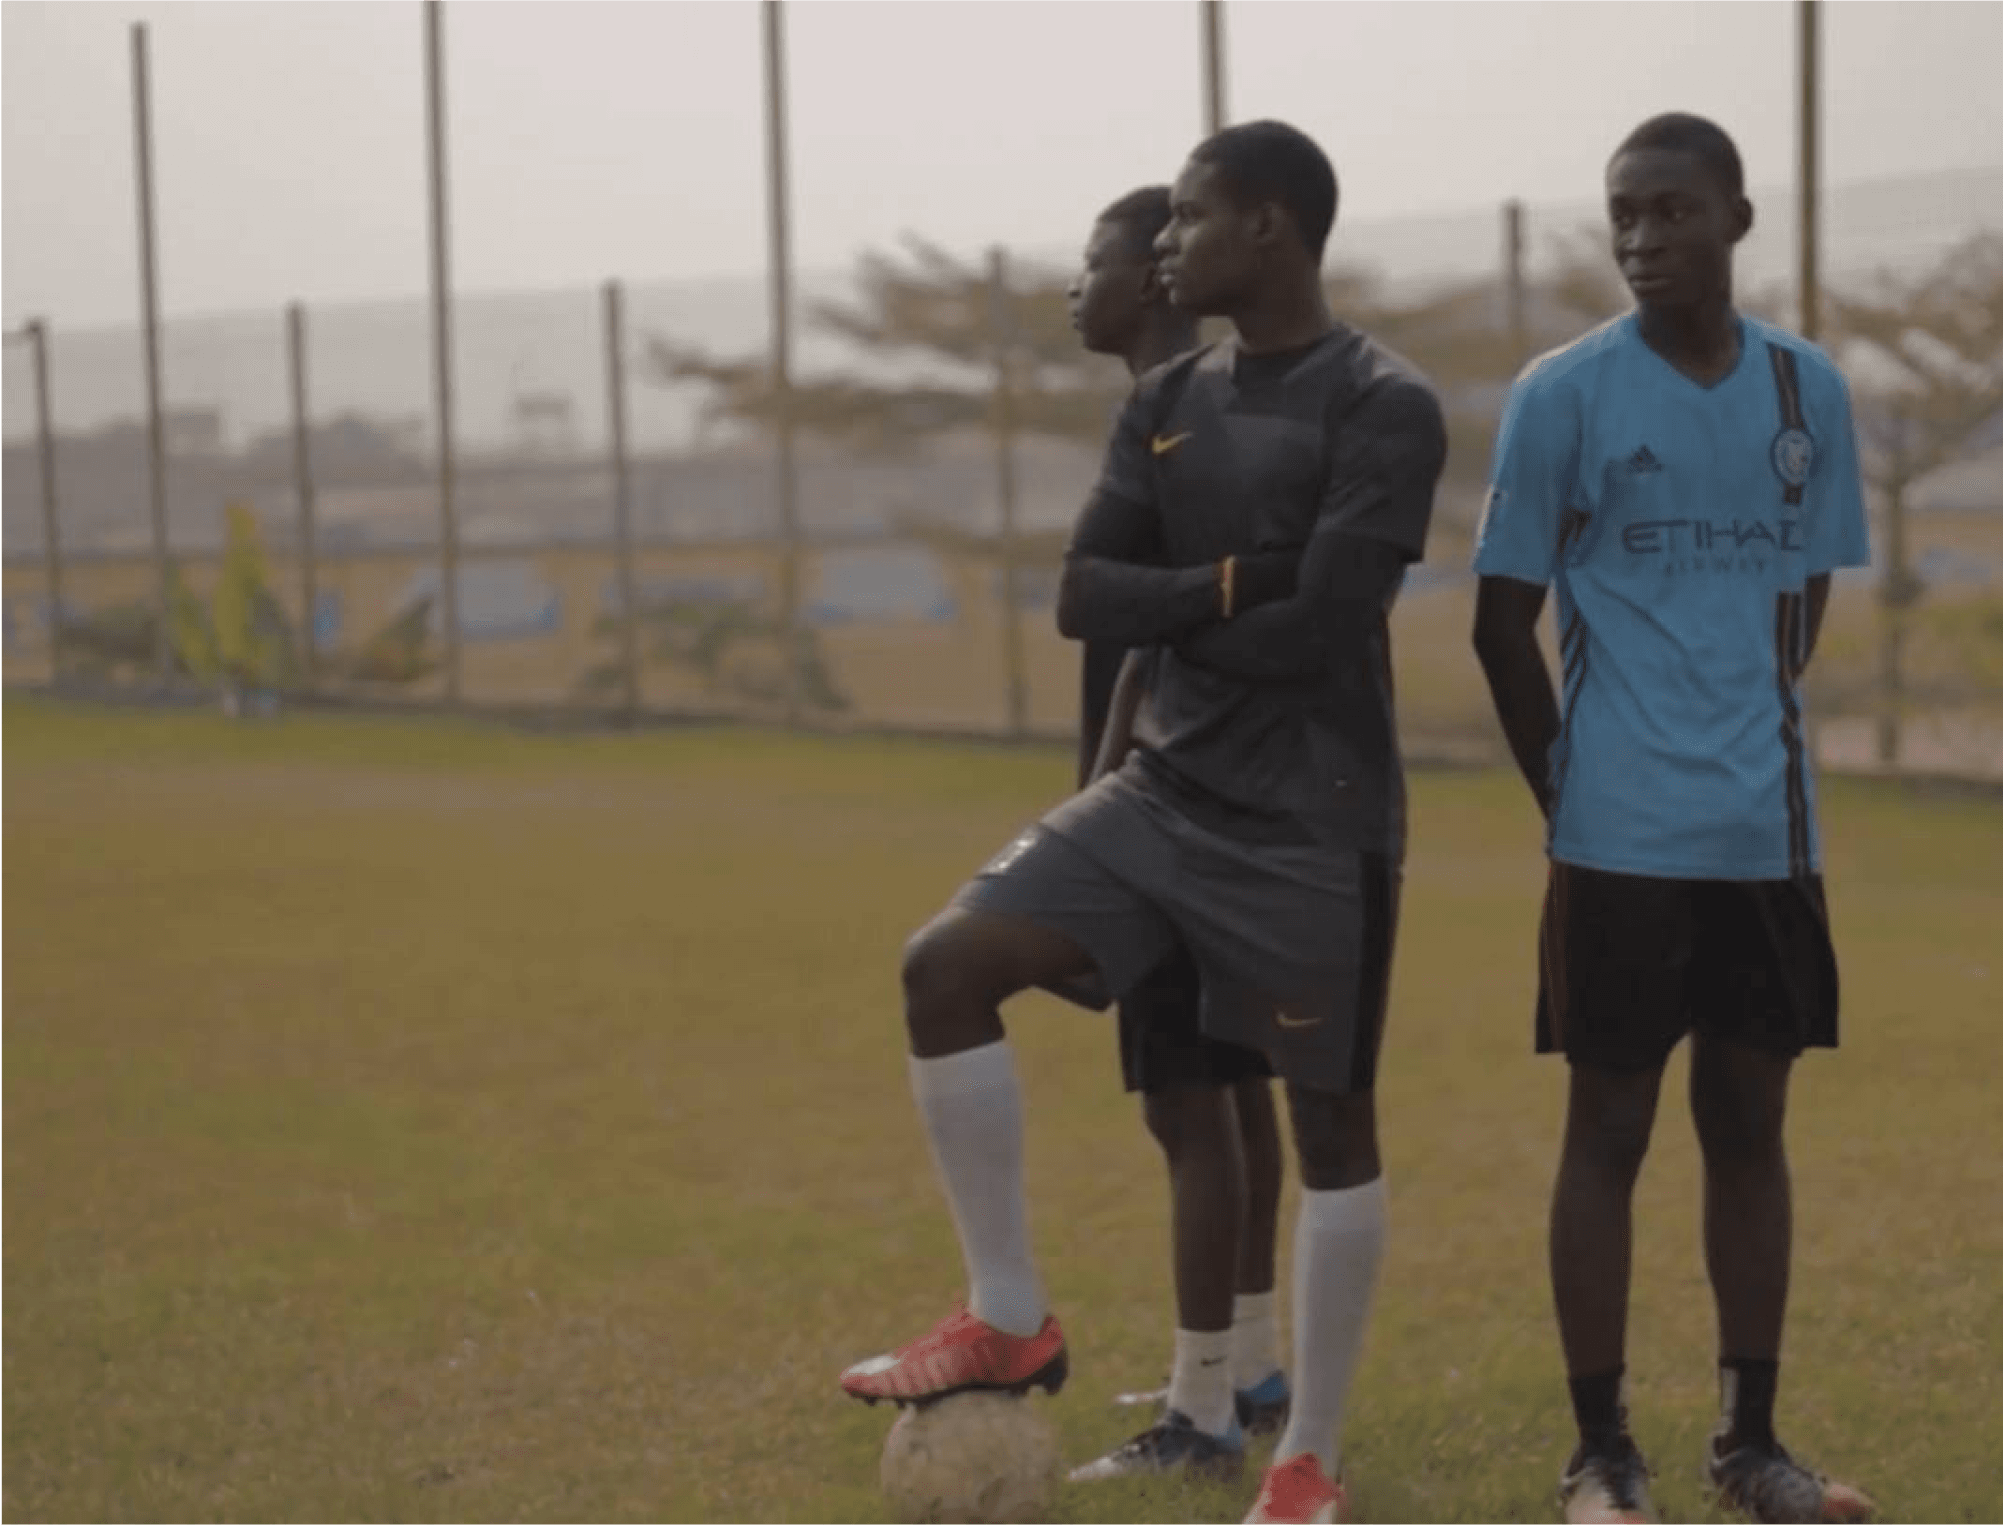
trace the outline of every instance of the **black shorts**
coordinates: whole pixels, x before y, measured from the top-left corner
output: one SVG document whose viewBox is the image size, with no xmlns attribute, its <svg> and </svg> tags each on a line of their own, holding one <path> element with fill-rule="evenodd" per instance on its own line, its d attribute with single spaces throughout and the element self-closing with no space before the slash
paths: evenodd
<svg viewBox="0 0 2003 1525">
<path fill-rule="evenodd" d="M 1398 865 L 1385 855 L 1292 844 L 1252 845 L 1221 836 L 1181 815 L 1128 769 L 1098 781 L 1025 830 L 956 895 L 955 905 L 1020 917 L 1068 937 L 1092 958 L 1097 975 L 1053 992 L 1096 1010 L 1125 997 L 1180 947 L 1186 950 L 1200 973 L 1199 1027 L 1204 1036 L 1255 1049 L 1287 1080 L 1343 1094 L 1373 1087 L 1385 1015 L 1399 891 Z"/>
<path fill-rule="evenodd" d="M 1152 1093 L 1176 1086 L 1227 1087 L 1248 1079 L 1271 1077 L 1273 1068 L 1258 1050 L 1205 1036 L 1200 1023 L 1201 976 L 1193 960 L 1179 947 L 1135 985 L 1118 1007 L 1118 1035 L 1122 1076 L 1127 1092 Z"/>
<path fill-rule="evenodd" d="M 1684 1035 L 1693 1030 L 1793 1058 L 1807 1048 L 1837 1046 L 1838 976 L 1820 876 L 1760 881 L 1680 880 L 1622 874 L 1552 862 L 1542 920 L 1535 1046 L 1540 1053 L 1563 1052 L 1572 1063 L 1627 1073 L 1660 1067 Z"/>
</svg>

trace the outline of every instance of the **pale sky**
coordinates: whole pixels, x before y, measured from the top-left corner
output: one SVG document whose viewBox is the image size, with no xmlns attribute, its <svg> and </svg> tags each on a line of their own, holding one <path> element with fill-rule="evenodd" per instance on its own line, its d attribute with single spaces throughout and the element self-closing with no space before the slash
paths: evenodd
<svg viewBox="0 0 2003 1525">
<path fill-rule="evenodd" d="M 0 16 L 5 322 L 38 314 L 66 327 L 134 322 L 138 306 L 128 26 L 144 19 L 151 33 L 162 302 L 167 315 L 423 294 L 427 279 L 421 7 L 405 0 L 6 2 Z M 1314 134 L 1338 165 L 1345 222 L 1491 206 L 1511 196 L 1534 203 L 1592 201 L 1610 148 L 1645 115 L 1678 108 L 1713 116 L 1737 137 L 1754 187 L 1786 187 L 1794 174 L 1795 6 L 1787 0 L 1351 3 L 1232 0 L 1226 11 L 1229 116 L 1279 116 Z M 1191 0 L 796 0 L 787 6 L 796 256 L 802 268 L 836 268 L 912 229 L 962 253 L 996 242 L 1045 251 L 1074 246 L 1094 210 L 1133 185 L 1169 178 L 1200 132 L 1199 7 Z M 757 271 L 764 258 L 759 12 L 752 0 L 611 3 L 454 0 L 446 14 L 454 276 L 461 291 L 536 289 Z M 1825 177 L 1833 184 L 2003 162 L 2003 3 L 1836 0 L 1823 9 Z"/>
</svg>

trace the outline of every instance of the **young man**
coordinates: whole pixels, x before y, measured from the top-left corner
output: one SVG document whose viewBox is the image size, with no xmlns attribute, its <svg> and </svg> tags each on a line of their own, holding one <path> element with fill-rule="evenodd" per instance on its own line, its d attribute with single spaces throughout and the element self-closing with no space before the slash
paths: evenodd
<svg viewBox="0 0 2003 1525">
<path fill-rule="evenodd" d="M 913 1087 L 955 1219 L 970 1283 L 969 1305 L 911 1344 L 843 1373 L 853 1395 L 919 1403 L 961 1389 L 1056 1389 L 1068 1369 L 1064 1342 L 1032 1262 L 1023 1192 L 1020 1094 L 998 1007 L 1033 985 L 1097 1006 L 1122 997 L 1180 944 L 1199 966 L 1205 1034 L 1262 1050 L 1287 1086 L 1303 1189 L 1293 1252 L 1293 1410 L 1251 1519 L 1308 1521 L 1340 1514 L 1339 1431 L 1383 1248 L 1384 1216 L 1372 1090 L 1387 989 L 1404 835 L 1404 790 L 1391 707 L 1386 612 L 1408 564 L 1421 556 L 1446 442 L 1439 402 L 1405 364 L 1329 315 L 1318 270 L 1337 202 L 1333 169 L 1310 139 L 1277 122 L 1233 126 L 1198 145 L 1175 183 L 1172 220 L 1157 246 L 1170 298 L 1193 314 L 1229 317 L 1237 337 L 1148 373 L 1122 412 L 1101 479 L 1076 527 L 1059 593 L 1059 627 L 1072 638 L 1160 648 L 1130 759 L 1015 838 L 909 945 L 903 971 Z"/>
<path fill-rule="evenodd" d="M 1559 1486 L 1570 1521 L 1649 1519 L 1646 1465 L 1626 1429 L 1622 1394 L 1633 1188 L 1647 1147 L 1666 1057 L 1690 1034 L 1690 1099 L 1705 1165 L 1704 1236 L 1719 1326 L 1723 1412 L 1706 1464 L 1724 1505 L 1764 1521 L 1856 1520 L 1870 1507 L 1859 1492 L 1800 1467 L 1774 1437 L 1773 1408 L 1790 1256 L 1791 1206 L 1782 1127 L 1791 1061 L 1806 1047 L 1836 1044 L 1837 980 L 1823 895 L 1798 686 L 1818 633 L 1833 568 L 1868 563 L 1865 521 L 1848 395 L 1840 374 L 1814 345 L 1733 310 L 1731 256 L 1753 221 L 1734 144 L 1710 121 L 1671 114 L 1642 123 L 1614 154 L 1605 177 L 1615 256 L 1638 308 L 1531 366 L 1509 396 L 1474 566 L 1481 575 L 1474 637 L 1509 744 L 1548 823 L 1549 881 L 1541 930 L 1537 1050 L 1563 1052 L 1571 1065 L 1568 1111 L 1550 1226 L 1550 1269 L 1580 1441 Z M 1534 633 L 1548 583 L 1556 586 L 1564 704 L 1558 703 Z"/>
<path fill-rule="evenodd" d="M 1160 1422 L 1070 1476 L 1080 1482 L 1182 1469 L 1232 1475 L 1242 1466 L 1243 1444 L 1232 1432 L 1232 1412 L 1246 1433 L 1272 1433 L 1285 1423 L 1288 1395 L 1274 1340 L 1274 1261 L 1281 1165 L 1267 1063 L 1259 1051 L 1207 1038 L 1199 1025 L 1199 971 L 1179 947 L 1118 1005 L 1120 1063 L 1127 1091 L 1142 1093 L 1144 1120 L 1168 1162 L 1178 1322 L 1171 1377 Z M 1196 320 L 1168 302 L 1152 247 L 1171 219 L 1168 186 L 1138 189 L 1106 209 L 1096 221 L 1070 294 L 1073 323 L 1087 351 L 1119 356 L 1134 378 L 1197 345 Z M 1108 766 L 1125 759 L 1136 692 L 1111 714 L 1125 648 L 1091 640 L 1084 649 L 1079 788 L 1092 783 L 1102 744 L 1109 744 Z"/>
</svg>

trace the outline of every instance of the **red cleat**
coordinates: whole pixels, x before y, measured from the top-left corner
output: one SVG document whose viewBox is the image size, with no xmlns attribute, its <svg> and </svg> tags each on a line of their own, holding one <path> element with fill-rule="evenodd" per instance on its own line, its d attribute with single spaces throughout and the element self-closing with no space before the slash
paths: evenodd
<svg viewBox="0 0 2003 1525">
<path fill-rule="evenodd" d="M 1027 1338 L 1010 1335 L 987 1324 L 961 1306 L 928 1333 L 890 1353 L 859 1362 L 842 1373 L 841 1384 L 845 1393 L 871 1403 L 884 1399 L 901 1404 L 923 1404 L 963 1391 L 995 1391 L 1020 1394 L 1037 1385 L 1055 1395 L 1068 1376 L 1068 1357 L 1062 1332 L 1055 1318 L 1048 1315 L 1036 1335 Z"/>
<path fill-rule="evenodd" d="M 1321 1525 L 1325 1522 L 1340 1522 L 1348 1520 L 1348 1498 L 1340 1482 L 1329 1480 L 1313 1453 L 1303 1453 L 1286 1462 L 1272 1466 L 1266 1472 L 1259 1495 L 1246 1519 L 1246 1525 Z"/>
</svg>

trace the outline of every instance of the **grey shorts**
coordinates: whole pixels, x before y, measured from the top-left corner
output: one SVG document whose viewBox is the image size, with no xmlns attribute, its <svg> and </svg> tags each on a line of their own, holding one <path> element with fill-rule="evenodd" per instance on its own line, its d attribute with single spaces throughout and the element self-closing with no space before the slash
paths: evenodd
<svg viewBox="0 0 2003 1525">
<path fill-rule="evenodd" d="M 1381 855 L 1302 845 L 1251 845 L 1222 837 L 1178 813 L 1129 769 L 1102 779 L 1017 836 L 954 897 L 955 905 L 1023 918 L 1071 939 L 1092 958 L 1098 978 L 1052 992 L 1098 1010 L 1125 996 L 1180 946 L 1194 961 L 1201 979 L 1200 1025 L 1206 1036 L 1259 1051 L 1286 1080 L 1343 1094 L 1372 1088 L 1386 1009 L 1400 877 L 1396 863 Z"/>
</svg>

